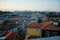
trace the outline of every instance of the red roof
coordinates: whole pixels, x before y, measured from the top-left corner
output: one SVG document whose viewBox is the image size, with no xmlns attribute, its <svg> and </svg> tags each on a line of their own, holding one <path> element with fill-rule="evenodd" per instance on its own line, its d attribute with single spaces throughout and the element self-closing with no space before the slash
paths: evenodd
<svg viewBox="0 0 60 40">
<path fill-rule="evenodd" d="M 49 24 L 45 26 L 41 29 L 48 30 L 60 30 L 60 29 L 51 24 Z"/>
<path fill-rule="evenodd" d="M 15 38 L 16 33 L 14 32 L 10 32 L 5 36 L 7 36 L 7 40 L 12 40 L 13 38 L 14 36 Z"/>
<path fill-rule="evenodd" d="M 49 18 L 49 16 L 46 21 L 51 21 L 52 19 L 53 18 Z"/>
<path fill-rule="evenodd" d="M 41 23 L 41 26 L 44 27 L 49 24 L 48 22 L 45 22 Z"/>
<path fill-rule="evenodd" d="M 3 32 L 1 36 L 5 37 L 9 40 L 9 39 L 13 39 L 11 38 L 13 37 L 17 34 L 14 32 Z"/>
<path fill-rule="evenodd" d="M 35 22 L 32 22 L 28 24 L 27 27 L 39 28 L 40 28 L 39 23 Z"/>
<path fill-rule="evenodd" d="M 15 35 L 17 33 L 13 32 L 10 32 L 5 36 L 10 37 L 11 37 Z"/>
<path fill-rule="evenodd" d="M 12 36 L 16 34 L 15 32 L 4 32 L 3 31 L 2 36 L 7 36 L 7 37 L 12 35 Z"/>
<path fill-rule="evenodd" d="M 2 36 L 6 36 L 9 32 L 4 32 L 3 31 Z"/>
<path fill-rule="evenodd" d="M 47 23 L 49 22 L 44 22 L 40 24 L 36 22 L 31 22 L 33 23 L 29 23 L 27 26 L 27 29 L 29 27 L 36 28 L 40 28 L 46 30 L 60 30 L 60 29 L 51 24 Z"/>
<path fill-rule="evenodd" d="M 12 22 L 18 22 L 19 20 L 19 18 L 14 18 L 13 17 Z"/>
<path fill-rule="evenodd" d="M 6 28 L 10 26 L 8 25 L 6 25 L 2 24 L 1 23 L 0 28 Z"/>
</svg>

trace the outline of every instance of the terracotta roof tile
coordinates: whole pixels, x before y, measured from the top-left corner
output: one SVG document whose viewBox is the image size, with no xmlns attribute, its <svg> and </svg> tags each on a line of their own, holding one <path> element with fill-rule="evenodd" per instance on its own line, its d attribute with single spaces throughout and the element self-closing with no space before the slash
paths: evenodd
<svg viewBox="0 0 60 40">
<path fill-rule="evenodd" d="M 6 36 L 9 32 L 4 32 L 3 31 L 2 36 Z"/>
<path fill-rule="evenodd" d="M 15 35 L 17 33 L 13 32 L 10 32 L 5 36 L 10 37 L 11 37 Z"/>
<path fill-rule="evenodd" d="M 39 23 L 36 22 L 32 22 L 28 24 L 27 27 L 29 27 L 40 28 Z"/>
<path fill-rule="evenodd" d="M 30 23 L 26 26 L 28 27 L 39 28 L 46 30 L 60 30 L 60 29 L 51 24 L 47 23 L 49 22 L 44 22 L 40 24 L 36 22 L 32 22 L 34 23 Z"/>
<path fill-rule="evenodd" d="M 47 30 L 60 30 L 60 29 L 51 24 L 47 23 L 49 22 L 44 22 L 43 24 L 42 22 L 42 27 L 40 28 Z"/>
</svg>

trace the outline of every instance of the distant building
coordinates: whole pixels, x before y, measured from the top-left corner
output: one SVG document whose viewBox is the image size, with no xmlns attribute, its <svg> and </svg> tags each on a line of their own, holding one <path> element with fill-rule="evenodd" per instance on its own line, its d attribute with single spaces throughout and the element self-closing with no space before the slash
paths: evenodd
<svg viewBox="0 0 60 40">
<path fill-rule="evenodd" d="M 16 38 L 16 33 L 14 32 L 3 32 L 0 37 L 0 40 L 15 40 Z"/>
</svg>

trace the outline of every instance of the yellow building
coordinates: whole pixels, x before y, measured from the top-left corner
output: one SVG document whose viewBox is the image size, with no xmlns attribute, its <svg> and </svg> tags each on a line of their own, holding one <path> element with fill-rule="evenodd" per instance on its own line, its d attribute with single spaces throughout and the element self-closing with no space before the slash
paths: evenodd
<svg viewBox="0 0 60 40">
<path fill-rule="evenodd" d="M 31 23 L 29 23 L 26 28 L 26 33 L 28 37 L 34 37 L 34 38 L 42 36 L 41 35 L 41 29 L 39 25 L 39 23 L 35 22 Z"/>
</svg>

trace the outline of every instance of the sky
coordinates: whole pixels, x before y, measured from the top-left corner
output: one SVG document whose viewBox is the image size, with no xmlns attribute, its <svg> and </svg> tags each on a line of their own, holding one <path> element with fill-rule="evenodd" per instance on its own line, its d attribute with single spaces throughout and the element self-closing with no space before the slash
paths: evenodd
<svg viewBox="0 0 60 40">
<path fill-rule="evenodd" d="M 17 10 L 28 10 L 37 11 L 35 10 L 40 11 L 44 11 L 48 10 L 53 11 L 60 11 L 60 0 L 0 0 L 0 10 L 6 10 L 4 11 L 8 10 L 12 10 L 10 11 Z"/>
</svg>

